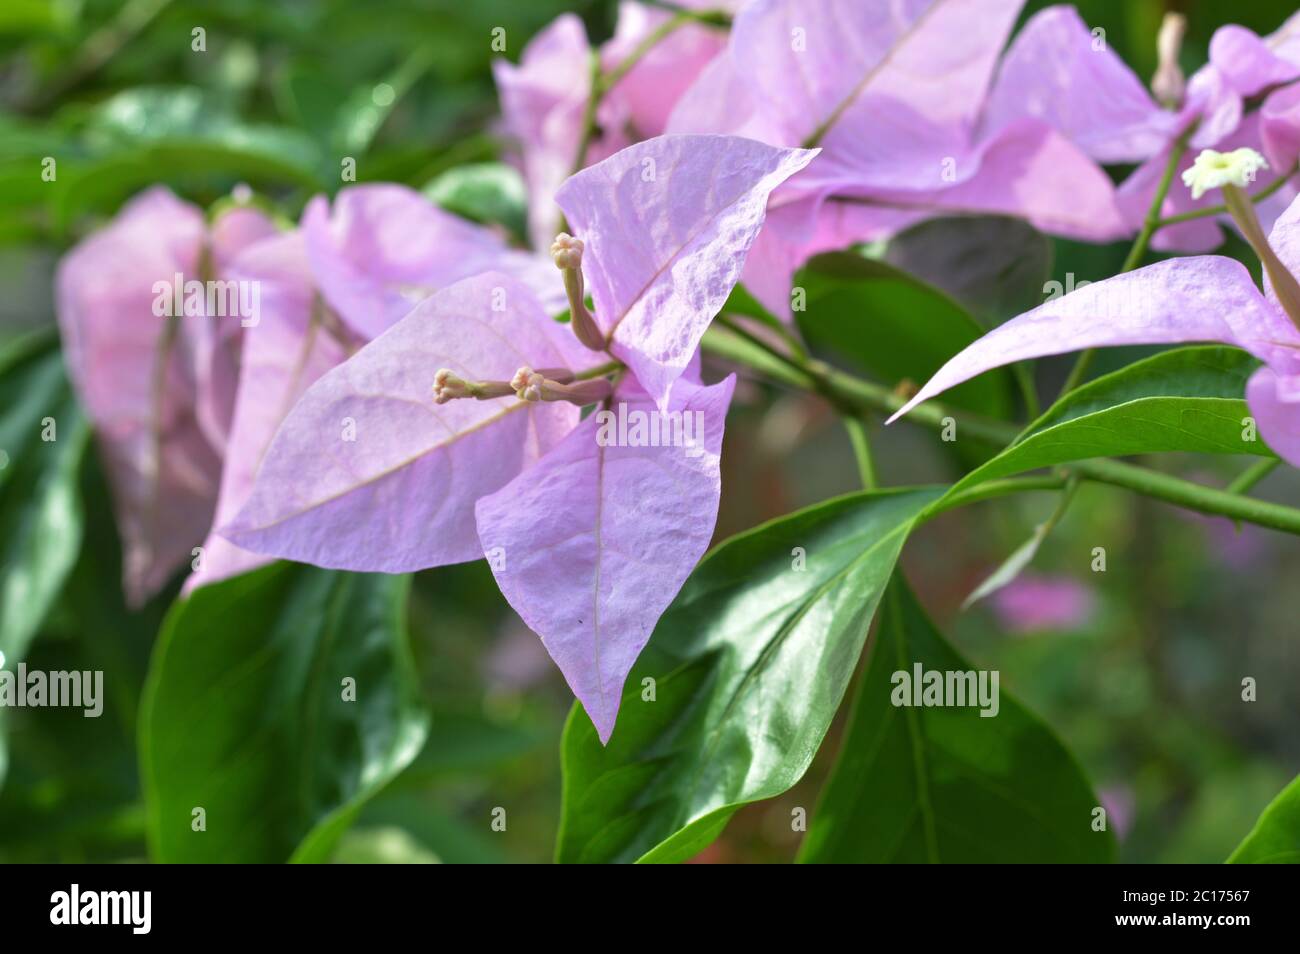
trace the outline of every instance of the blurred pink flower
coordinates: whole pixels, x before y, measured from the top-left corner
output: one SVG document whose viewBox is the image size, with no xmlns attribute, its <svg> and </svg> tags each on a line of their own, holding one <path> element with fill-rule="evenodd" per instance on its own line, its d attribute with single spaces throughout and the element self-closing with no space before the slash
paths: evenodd
<svg viewBox="0 0 1300 954">
<path fill-rule="evenodd" d="M 201 210 L 157 186 L 132 199 L 106 227 L 78 243 L 60 262 L 56 283 L 56 307 L 69 377 L 96 431 L 111 489 L 123 548 L 123 583 L 128 603 L 138 606 L 155 594 L 190 557 L 208 528 L 216 503 L 221 464 L 233 414 L 240 349 L 246 330 L 238 316 L 206 313 L 214 300 L 212 283 L 229 279 L 231 264 L 246 247 L 275 230 L 268 218 L 250 209 L 234 209 L 209 226 Z M 191 298 L 190 284 L 200 288 Z M 201 279 L 209 282 L 204 296 Z"/>
<path fill-rule="evenodd" d="M 1069 577 L 1025 574 L 994 593 L 989 599 L 1001 625 L 1010 632 L 1021 634 L 1045 631 L 1063 631 L 1076 630 L 1086 624 L 1091 617 L 1095 606 L 1095 598 L 1092 588 Z"/>
<path fill-rule="evenodd" d="M 1175 509 L 1174 513 L 1180 518 L 1202 528 L 1206 542 L 1207 557 L 1210 561 L 1217 562 L 1234 569 L 1245 569 L 1255 564 L 1268 548 L 1267 534 L 1258 527 L 1251 525 L 1242 525 L 1239 529 L 1230 519 Z"/>
<path fill-rule="evenodd" d="M 1161 146 L 1160 125 L 1169 121 L 1128 68 L 1106 47 L 1098 48 L 1085 23 L 1069 8 L 1055 7 L 1036 15 L 1004 53 L 1024 0 L 859 0 L 851 5 L 830 0 L 756 0 L 740 9 L 724 53 L 712 60 L 673 110 L 667 131 L 740 135 L 777 145 L 822 146 L 820 159 L 774 195 L 767 225 L 755 245 L 744 278 L 746 288 L 776 314 L 788 318 L 792 274 L 809 256 L 861 242 L 880 240 L 934 216 L 979 213 L 1019 216 L 1045 232 L 1090 241 L 1110 241 L 1128 233 L 1111 183 L 1098 161 L 1139 161 Z"/>
<path fill-rule="evenodd" d="M 517 65 L 501 58 L 494 62 L 493 71 L 501 102 L 504 131 L 518 143 L 520 164 L 529 192 L 529 236 L 536 249 L 545 249 L 561 226 L 561 214 L 554 197 L 557 189 L 572 172 L 602 160 L 635 141 L 660 135 L 680 97 L 725 47 L 725 32 L 705 24 L 683 24 L 661 39 L 602 97 L 596 120 L 598 130 L 580 157 L 585 111 L 591 87 L 591 60 L 594 51 L 605 75 L 614 70 L 673 15 L 668 11 L 625 0 L 620 4 L 615 35 L 596 52 L 591 49 L 582 21 L 573 14 L 563 14 L 528 42 Z M 680 6 L 717 9 L 735 5 L 689 0 Z"/>
<path fill-rule="evenodd" d="M 1209 61 L 1186 82 L 1186 94 L 1174 124 L 1164 129 L 1169 141 L 1125 179 L 1118 192 L 1119 208 L 1132 229 L 1140 227 L 1166 168 L 1174 141 L 1196 124 L 1189 137 L 1189 148 L 1178 166 L 1177 175 L 1189 169 L 1200 150 L 1212 147 L 1224 151 L 1247 146 L 1265 154 L 1272 170 L 1247 191 L 1255 192 L 1269 187 L 1278 175 L 1286 175 L 1300 157 L 1300 52 L 1300 14 L 1294 14 L 1277 31 L 1264 38 L 1241 26 L 1228 24 L 1215 31 L 1209 47 Z M 1221 223 L 1229 221 L 1226 216 L 1198 218 L 1163 228 L 1155 233 L 1150 247 L 1162 251 L 1205 252 L 1220 246 L 1224 238 Z M 1212 194 L 1195 198 L 1185 190 L 1172 189 L 1163 202 L 1160 215 L 1167 217 L 1219 204 L 1220 198 Z M 1263 228 L 1267 231 L 1298 194 L 1290 183 L 1257 205 Z M 1256 101 L 1260 107 L 1248 111 Z"/>
</svg>

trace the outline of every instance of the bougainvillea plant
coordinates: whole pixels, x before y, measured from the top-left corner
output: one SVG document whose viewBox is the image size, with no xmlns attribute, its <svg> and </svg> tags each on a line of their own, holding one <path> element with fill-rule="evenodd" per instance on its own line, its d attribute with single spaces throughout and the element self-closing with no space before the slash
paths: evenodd
<svg viewBox="0 0 1300 954">
<path fill-rule="evenodd" d="M 1300 465 L 1300 14 L 1266 37 L 1235 25 L 1216 30 L 1203 65 L 1183 76 L 1185 20 L 1172 14 L 1149 40 L 1160 62 L 1149 88 L 1074 8 L 1004 0 L 745 0 L 646 5 L 627 0 L 610 39 L 594 48 L 582 19 L 566 13 L 517 50 L 503 42 L 493 69 L 501 107 L 493 131 L 521 190 L 513 222 L 405 176 L 362 176 L 340 155 L 343 180 L 304 196 L 241 186 L 206 210 L 157 183 L 141 190 L 61 257 L 55 285 L 62 365 L 102 461 L 121 547 L 121 588 L 132 611 L 168 603 L 139 708 L 148 844 L 157 860 L 328 860 L 374 796 L 418 770 L 443 728 L 417 684 L 404 624 L 411 574 L 482 560 L 530 641 L 539 641 L 576 699 L 559 745 L 564 784 L 555 855 L 561 861 L 680 861 L 706 852 L 741 808 L 785 796 L 805 777 L 823 780 L 815 801 L 789 810 L 806 861 L 1111 861 L 1133 811 L 1091 782 L 1064 743 L 1017 698 L 1000 672 L 968 661 L 935 628 L 899 564 L 911 534 L 978 501 L 1047 494 L 1055 509 L 984 581 L 962 581 L 967 606 L 993 595 L 1010 632 L 1065 625 L 1094 609 L 1091 589 L 1038 577 L 1030 566 L 1083 485 L 1098 484 L 1284 536 L 1300 534 L 1300 509 L 1251 494 L 1267 474 Z M 718 532 L 733 422 L 774 389 L 843 421 L 859 490 L 778 512 L 732 536 Z M 79 540 L 81 515 L 47 492 L 5 571 L 0 646 L 13 666 L 56 606 L 77 557 L 44 557 L 39 540 L 59 531 Z M 0 434 L 12 448 L 61 415 L 62 373 L 38 343 L 5 358 L 5 395 L 33 412 Z M 1293 783 L 1238 842 L 1233 860 L 1300 859 L 1300 789 Z M 873 448 L 905 430 L 943 459 L 947 479 L 882 485 Z M 1121 252 L 1104 273 L 1035 288 L 1034 256 L 1046 240 Z M 1249 459 L 1227 488 L 1166 465 L 1170 452 Z M 22 485 L 38 496 L 77 461 L 46 452 Z M 1107 571 L 1105 545 L 1077 555 L 1078 576 Z M 770 467 L 798 466 L 766 424 Z M 1159 345 L 1108 357 L 1107 373 L 1093 374 L 1098 348 Z M 1077 353 L 1066 366 L 1032 362 Z"/>
</svg>

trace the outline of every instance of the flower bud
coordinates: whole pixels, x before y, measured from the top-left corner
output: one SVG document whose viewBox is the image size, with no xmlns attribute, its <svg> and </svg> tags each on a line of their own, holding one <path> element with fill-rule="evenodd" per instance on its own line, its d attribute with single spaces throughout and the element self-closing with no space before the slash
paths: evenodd
<svg viewBox="0 0 1300 954">
<path fill-rule="evenodd" d="M 579 269 L 581 265 L 584 243 L 580 240 L 565 233 L 559 233 L 550 248 L 553 260 L 557 267 L 561 269 Z"/>
<path fill-rule="evenodd" d="M 542 400 L 541 386 L 546 382 L 544 376 L 527 366 L 523 366 L 517 370 L 510 383 L 515 392 L 516 396 L 522 400 L 534 402 Z"/>
<path fill-rule="evenodd" d="M 516 372 L 510 383 L 516 394 L 522 400 L 534 402 L 543 401 L 565 401 L 582 407 L 597 402 L 609 396 L 612 390 L 609 380 L 603 377 L 574 381 L 572 373 L 566 370 L 562 372 L 571 383 L 561 382 L 527 366 L 522 366 Z"/>
<path fill-rule="evenodd" d="M 1185 78 L 1178 61 L 1187 24 L 1185 16 L 1175 12 L 1166 12 L 1157 36 L 1158 67 L 1151 81 L 1151 89 L 1157 100 L 1167 108 L 1176 109 L 1181 105 L 1185 92 Z"/>
<path fill-rule="evenodd" d="M 584 282 L 581 267 L 584 245 L 582 241 L 565 233 L 559 233 L 551 246 L 551 254 L 556 265 L 562 271 L 566 293 L 570 306 L 571 326 L 578 340 L 585 346 L 594 351 L 604 351 L 607 345 L 604 335 L 586 307 Z"/>
<path fill-rule="evenodd" d="M 508 382 L 480 381 L 467 381 L 449 369 L 443 367 L 435 373 L 433 389 L 435 404 L 444 404 L 454 399 L 473 398 L 479 400 L 487 400 L 507 396 L 514 393 L 514 389 Z"/>
<path fill-rule="evenodd" d="M 456 398 L 465 398 L 471 396 L 471 391 L 469 383 L 455 374 L 450 369 L 442 368 L 436 372 L 433 385 L 434 399 L 437 404 L 444 404 Z"/>
</svg>

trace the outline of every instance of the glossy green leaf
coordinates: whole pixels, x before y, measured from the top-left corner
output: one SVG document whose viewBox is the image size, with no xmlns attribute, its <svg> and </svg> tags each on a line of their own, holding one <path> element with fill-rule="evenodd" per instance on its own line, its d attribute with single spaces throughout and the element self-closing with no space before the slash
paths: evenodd
<svg viewBox="0 0 1300 954">
<path fill-rule="evenodd" d="M 146 860 L 145 816 L 137 754 L 137 716 L 150 652 L 176 587 L 171 585 L 140 608 L 127 609 L 121 583 L 121 543 L 115 524 L 109 487 L 96 453 L 89 453 L 81 470 L 78 490 L 85 524 L 80 554 L 24 659 L 30 671 L 103 671 L 100 716 L 87 719 L 79 707 L 0 709 L 0 716 L 10 719 L 10 762 L 6 783 L 0 791 L 0 862 L 29 862 Z"/>
<path fill-rule="evenodd" d="M 357 157 L 366 153 L 389 116 L 412 86 L 433 63 L 436 55 L 432 44 L 425 44 L 413 50 L 395 70 L 377 84 L 365 83 L 350 94 L 340 106 L 335 125 L 335 143 L 344 155 Z"/>
<path fill-rule="evenodd" d="M 517 170 L 502 163 L 477 163 L 455 167 L 441 174 L 425 185 L 423 192 L 432 201 L 450 212 L 478 222 L 504 226 L 513 236 L 522 237 L 526 231 L 527 207 L 527 193 L 522 177 Z"/>
<path fill-rule="evenodd" d="M 87 442 L 88 429 L 68 383 L 55 336 L 43 333 L 13 344 L 0 358 L 0 647 L 6 657 L 16 662 L 62 587 L 63 581 L 76 560 L 82 535 L 83 515 L 77 484 L 79 469 Z"/>
<path fill-rule="evenodd" d="M 31 641 L 60 592 L 81 548 L 83 515 L 78 479 L 89 430 L 68 384 L 56 336 L 43 331 L 13 344 L 0 355 L 0 665 L 11 670 L 22 660 Z M 0 782 L 5 774 L 7 751 L 2 729 L 4 717 L 0 712 Z"/>
<path fill-rule="evenodd" d="M 279 563 L 196 591 L 169 614 L 154 654 L 142 709 L 140 742 L 151 850 L 159 861 L 277 862 L 325 860 L 364 803 L 415 758 L 427 734 L 427 716 L 419 701 L 404 620 L 409 577 L 353 574 Z M 206 812 L 206 831 L 191 830 L 196 807 Z M 344 698 L 344 681 L 355 680 L 355 702 Z"/>
<path fill-rule="evenodd" d="M 855 494 L 811 507 L 727 540 L 703 560 L 663 617 L 628 681 L 617 726 L 608 746 L 602 747 L 588 718 L 575 706 L 566 726 L 562 747 L 564 795 L 557 859 L 566 862 L 685 860 L 706 847 L 742 805 L 781 794 L 806 771 L 839 705 L 866 636 L 873 613 L 916 516 L 940 492 L 922 489 Z"/>
<path fill-rule="evenodd" d="M 816 256 L 796 275 L 795 284 L 806 291 L 806 310 L 794 312 L 798 326 L 811 346 L 834 353 L 891 385 L 907 380 L 918 385 L 928 380 L 952 357 L 983 335 L 985 329 L 952 297 L 888 263 L 848 252 Z M 990 416 L 1006 416 L 1012 408 L 1012 379 L 1010 370 L 998 369 L 952 389 L 944 398 L 949 404 Z"/>
<path fill-rule="evenodd" d="M 227 189 L 241 178 L 255 183 L 291 184 L 310 189 L 321 189 L 321 151 L 310 136 L 295 128 L 244 122 L 218 96 L 192 87 L 140 87 L 119 93 L 98 106 L 87 121 L 83 139 L 89 154 L 76 160 L 60 161 L 54 195 L 54 213 L 59 226 L 66 227 L 77 215 L 93 211 L 109 213 L 134 192 L 161 181 L 177 186 Z"/>
<path fill-rule="evenodd" d="M 1300 775 L 1277 796 L 1264 811 L 1255 827 L 1228 859 L 1228 863 L 1243 864 L 1275 863 L 1300 864 Z"/>
<path fill-rule="evenodd" d="M 999 216 L 964 216 L 932 219 L 910 228 L 889 240 L 879 255 L 884 261 L 946 293 L 986 325 L 996 325 L 1041 303 L 1049 289 L 1045 287 L 1051 278 L 1053 254 L 1051 240 L 1022 220 Z"/>
<path fill-rule="evenodd" d="M 1197 346 L 1163 352 L 1073 390 L 1036 421 L 1011 446 L 953 486 L 953 493 L 987 480 L 1081 459 L 1173 451 L 1274 456 L 1262 439 L 1245 440 L 1248 409 L 1242 397 L 1245 383 L 1258 362 L 1238 349 L 1216 346 Z"/>
<path fill-rule="evenodd" d="M 1100 804 L 1075 760 L 1049 728 L 1001 688 L 962 705 L 907 706 L 894 703 L 908 694 L 918 664 L 926 674 L 975 671 L 935 630 L 900 575 L 885 593 L 878 627 L 836 767 L 812 815 L 809 831 L 798 857 L 805 862 L 934 863 L 1101 862 L 1112 861 L 1116 845 L 1110 832 L 1093 830 L 1093 812 Z"/>
</svg>

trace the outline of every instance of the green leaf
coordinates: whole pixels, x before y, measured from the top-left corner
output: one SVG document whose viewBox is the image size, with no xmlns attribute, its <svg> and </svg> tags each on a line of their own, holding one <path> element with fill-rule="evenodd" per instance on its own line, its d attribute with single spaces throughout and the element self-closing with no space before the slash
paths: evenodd
<svg viewBox="0 0 1300 954">
<path fill-rule="evenodd" d="M 68 384 L 56 335 L 39 333 L 10 346 L 0 357 L 0 574 L 0 651 L 12 662 L 19 660 L 57 595 L 79 552 L 84 519 L 77 483 L 88 435 L 88 428 Z"/>
<path fill-rule="evenodd" d="M 1172 451 L 1273 456 L 1262 440 L 1243 441 L 1243 419 L 1250 415 L 1242 396 L 1245 383 L 1258 363 L 1246 353 L 1226 346 L 1185 347 L 1161 353 L 1075 389 L 1034 422 L 1011 446 L 952 486 L 951 494 L 990 479 L 1082 459 Z"/>
<path fill-rule="evenodd" d="M 1263 812 L 1255 827 L 1228 859 L 1228 863 L 1277 863 L 1300 864 L 1300 776 L 1296 777 Z"/>
<path fill-rule="evenodd" d="M 915 518 L 940 491 L 922 489 L 854 494 L 811 507 L 727 540 L 703 560 L 660 621 L 627 684 L 618 724 L 608 747 L 602 747 L 589 720 L 574 706 L 561 744 L 564 790 L 557 859 L 564 862 L 685 860 L 708 846 L 742 805 L 781 794 L 798 781 L 809 765 L 842 699 L 877 603 Z M 646 678 L 654 679 L 654 702 L 643 699 Z"/>
<path fill-rule="evenodd" d="M 307 189 L 322 189 L 320 150 L 307 134 L 289 127 L 247 123 L 239 119 L 219 96 L 191 87 L 138 87 L 120 93 L 98 106 L 87 122 L 83 137 L 91 155 L 79 160 L 60 161 L 54 207 L 57 224 L 65 229 L 75 216 L 90 211 L 112 211 L 131 193 L 160 181 L 191 187 L 203 186 L 225 190 L 242 178 L 257 183 L 297 185 Z"/>
<path fill-rule="evenodd" d="M 883 260 L 949 295 L 986 324 L 998 324 L 1041 303 L 1051 274 L 1053 255 L 1051 240 L 1020 219 L 997 216 L 962 216 L 928 220 L 891 238 L 882 252 Z"/>
<path fill-rule="evenodd" d="M 195 591 L 169 613 L 154 654 L 142 708 L 140 744 L 152 854 L 161 862 L 268 862 L 325 860 L 365 802 L 415 758 L 427 734 L 427 716 L 420 703 L 403 620 L 410 577 L 354 574 L 289 564 L 278 564 Z M 193 809 L 205 809 L 206 831 L 191 830 Z M 355 679 L 355 702 L 343 698 L 343 680 Z"/>
<path fill-rule="evenodd" d="M 400 65 L 379 84 L 366 83 L 354 90 L 340 106 L 335 122 L 335 143 L 344 154 L 355 158 L 364 155 L 370 148 L 377 134 L 400 100 L 433 64 L 436 54 L 432 45 L 426 44 L 411 51 Z"/>
<path fill-rule="evenodd" d="M 56 34 L 67 28 L 71 15 L 69 8 L 65 5 L 42 0 L 8 0 L 0 9 L 0 36 L 23 36 L 45 34 Z"/>
<path fill-rule="evenodd" d="M 526 187 L 518 171 L 502 163 L 476 163 L 453 168 L 432 179 L 423 189 L 424 194 L 432 201 L 448 211 L 481 223 L 503 225 L 515 237 L 526 235 L 527 203 Z"/>
<path fill-rule="evenodd" d="M 60 593 L 80 551 L 84 522 L 78 480 L 89 430 L 68 384 L 56 334 L 41 332 L 12 344 L 0 356 L 0 665 L 12 670 L 23 658 L 30 643 Z M 8 756 L 2 728 L 5 718 L 0 712 L 0 782 L 4 777 Z"/>
<path fill-rule="evenodd" d="M 949 359 L 983 335 L 985 329 L 953 298 L 890 264 L 849 252 L 815 256 L 796 277 L 795 285 L 806 290 L 806 310 L 794 312 L 799 327 L 812 347 L 831 351 L 891 385 L 908 380 L 918 385 L 930 379 Z M 998 369 L 952 389 L 944 399 L 948 404 L 989 416 L 1004 417 L 1012 411 L 1012 379 L 1010 370 Z"/>
<path fill-rule="evenodd" d="M 806 862 L 932 863 L 1105 862 L 1113 860 L 1115 845 L 1111 833 L 1093 831 L 1093 811 L 1100 804 L 1076 762 L 1052 731 L 1006 692 L 995 693 L 999 706 L 897 706 L 893 699 L 910 688 L 896 673 L 915 678 L 914 666 L 941 673 L 973 671 L 973 667 L 941 637 L 899 575 L 884 596 L 877 633 L 855 702 L 839 760 L 814 812 L 799 860 Z"/>
<path fill-rule="evenodd" d="M 169 587 L 142 607 L 128 611 L 121 585 L 121 543 L 115 524 L 109 486 L 95 454 L 87 454 L 77 487 L 86 521 L 78 560 L 25 656 L 30 671 L 103 671 L 100 717 L 86 719 L 80 707 L 0 709 L 0 714 L 10 721 L 10 762 L 5 785 L 0 794 L 0 861 L 48 863 L 71 860 L 94 862 L 142 861 L 146 858 L 145 821 L 137 751 L 139 701 L 150 653 L 175 587 Z"/>
<path fill-rule="evenodd" d="M 1019 547 L 963 601 L 962 609 L 966 610 L 976 602 L 1009 585 L 1030 565 L 1043 542 L 1064 516 L 1069 507 L 1077 485 L 1077 478 L 1070 481 L 1066 489 L 1060 494 L 1056 508 L 1048 518 L 1036 526 L 1030 538 Z"/>
<path fill-rule="evenodd" d="M 340 107 L 349 94 L 348 87 L 327 70 L 302 64 L 293 64 L 282 70 L 276 78 L 273 90 L 280 111 L 309 134 L 319 147 L 336 153 L 335 126 Z"/>
<path fill-rule="evenodd" d="M 357 822 L 357 829 L 385 831 L 391 833 L 402 831 L 412 845 L 446 863 L 457 864 L 507 864 L 511 859 L 502 851 L 500 834 L 491 832 L 488 825 L 467 824 L 464 818 L 448 813 L 446 805 L 457 800 L 457 796 L 444 789 L 422 790 L 399 790 L 395 787 L 387 790 L 367 804 Z"/>
<path fill-rule="evenodd" d="M 442 859 L 422 845 L 419 841 L 403 828 L 393 827 L 359 827 L 343 835 L 332 859 L 337 864 L 440 864 Z"/>
</svg>

